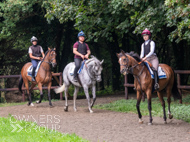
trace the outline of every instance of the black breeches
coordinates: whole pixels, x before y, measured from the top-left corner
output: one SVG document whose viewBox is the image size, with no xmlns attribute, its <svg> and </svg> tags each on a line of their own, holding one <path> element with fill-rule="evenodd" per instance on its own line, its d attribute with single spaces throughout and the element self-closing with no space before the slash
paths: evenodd
<svg viewBox="0 0 190 142">
<path fill-rule="evenodd" d="M 75 58 L 74 60 L 75 64 L 74 77 L 78 76 L 77 75 L 78 70 L 80 69 L 81 63 L 83 60 L 80 58 Z"/>
</svg>

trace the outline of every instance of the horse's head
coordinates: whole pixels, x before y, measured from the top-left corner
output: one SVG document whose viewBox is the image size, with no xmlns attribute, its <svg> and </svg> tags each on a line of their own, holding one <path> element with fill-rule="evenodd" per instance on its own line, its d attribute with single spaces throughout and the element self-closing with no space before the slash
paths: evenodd
<svg viewBox="0 0 190 142">
<path fill-rule="evenodd" d="M 121 49 L 121 53 L 118 53 L 116 54 L 119 60 L 118 61 L 120 65 L 120 70 L 121 74 L 125 75 L 129 73 L 128 70 L 128 69 L 130 65 L 128 54 L 127 56 L 126 53 L 122 50 Z"/>
<path fill-rule="evenodd" d="M 89 64 L 90 69 L 89 69 L 91 73 L 93 78 L 98 82 L 100 82 L 102 80 L 101 77 L 101 73 L 103 69 L 102 65 L 104 61 L 105 60 L 99 61 L 96 57 L 92 56 L 91 55 L 92 58 L 86 61 L 86 64 L 90 63 Z"/>
<path fill-rule="evenodd" d="M 57 65 L 56 60 L 56 48 L 52 49 L 48 48 L 48 52 L 47 59 L 50 64 L 52 64 L 52 67 L 55 67 Z"/>
<path fill-rule="evenodd" d="M 119 60 L 118 63 L 119 61 L 120 66 L 120 70 L 121 74 L 125 75 L 129 73 L 132 73 L 133 75 L 133 71 L 134 67 L 136 67 L 141 60 L 138 54 L 133 52 L 132 50 L 130 53 L 125 53 L 122 49 L 121 53 L 117 54 L 119 53 L 116 54 Z"/>
</svg>

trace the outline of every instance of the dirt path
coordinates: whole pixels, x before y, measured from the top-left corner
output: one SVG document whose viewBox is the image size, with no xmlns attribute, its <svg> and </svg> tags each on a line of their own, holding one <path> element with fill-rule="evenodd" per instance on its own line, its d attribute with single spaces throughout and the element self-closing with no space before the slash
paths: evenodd
<svg viewBox="0 0 190 142">
<path fill-rule="evenodd" d="M 49 128 L 53 128 L 61 132 L 66 133 L 74 133 L 92 142 L 104 142 L 102 141 L 111 142 L 169 142 L 167 141 L 176 142 L 190 142 L 190 124 L 183 121 L 178 120 L 174 119 L 172 120 L 168 120 L 168 124 L 163 124 L 163 119 L 158 117 L 153 117 L 153 126 L 148 126 L 147 124 L 149 119 L 147 116 L 143 116 L 144 124 L 138 124 L 137 114 L 127 113 L 112 112 L 110 111 L 93 109 L 94 113 L 90 114 L 87 108 L 87 102 L 85 99 L 77 100 L 78 112 L 74 112 L 72 107 L 73 102 L 69 99 L 69 112 L 64 112 L 63 108 L 64 104 L 64 101 L 53 102 L 54 108 L 49 108 L 47 102 L 37 105 L 33 107 L 29 107 L 25 105 L 8 107 L 0 107 L 0 115 L 5 117 L 11 114 L 19 120 L 24 118 L 36 122 L 41 126 L 45 126 Z M 108 103 L 120 99 L 124 99 L 124 95 L 120 96 L 98 97 L 96 104 Z"/>
</svg>

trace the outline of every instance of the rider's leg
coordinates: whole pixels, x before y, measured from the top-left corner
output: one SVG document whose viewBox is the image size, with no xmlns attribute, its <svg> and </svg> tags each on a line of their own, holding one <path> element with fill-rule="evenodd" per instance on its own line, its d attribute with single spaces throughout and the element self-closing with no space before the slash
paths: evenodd
<svg viewBox="0 0 190 142">
<path fill-rule="evenodd" d="M 80 67 L 82 60 L 81 58 L 76 58 L 74 59 L 75 65 L 74 76 L 73 81 L 76 81 L 74 82 L 78 81 L 77 77 L 77 73 Z"/>
<path fill-rule="evenodd" d="M 153 71 L 154 75 L 154 79 L 155 83 L 154 85 L 154 89 L 158 91 L 159 90 L 158 77 L 158 71 L 157 73 L 158 70 L 159 62 L 157 57 L 155 57 L 152 61 L 152 65 L 154 69 Z"/>
<path fill-rule="evenodd" d="M 32 81 L 35 81 L 35 71 L 37 67 L 38 63 L 38 61 L 33 59 L 31 60 L 33 68 L 32 73 Z"/>
</svg>

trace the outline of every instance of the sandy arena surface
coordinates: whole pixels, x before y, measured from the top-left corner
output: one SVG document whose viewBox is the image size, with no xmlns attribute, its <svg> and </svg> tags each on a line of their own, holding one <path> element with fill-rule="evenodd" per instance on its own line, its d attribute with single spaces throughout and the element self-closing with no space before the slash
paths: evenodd
<svg viewBox="0 0 190 142">
<path fill-rule="evenodd" d="M 138 118 L 137 114 L 129 113 L 123 113 L 115 112 L 104 110 L 93 109 L 94 113 L 89 113 L 87 106 L 87 99 L 77 99 L 77 105 L 78 111 L 74 113 L 73 106 L 73 101 L 69 99 L 69 111 L 65 113 L 63 108 L 64 104 L 64 101 L 59 101 L 53 102 L 54 107 L 52 108 L 49 107 L 48 102 L 44 102 L 40 104 L 34 104 L 34 107 L 29 107 L 25 105 L 6 107 L 0 107 L 0 116 L 6 117 L 10 114 L 19 120 L 24 118 L 32 121 L 37 122 L 39 126 L 44 126 L 55 129 L 63 133 L 75 134 L 92 142 L 148 142 L 190 142 L 190 124 L 183 121 L 174 119 L 170 120 L 168 119 L 166 124 L 163 123 L 163 119 L 159 117 L 153 117 L 153 125 L 151 126 L 147 125 L 149 118 L 148 116 L 143 116 L 144 124 L 138 124 Z M 99 104 L 108 103 L 120 99 L 124 99 L 124 95 L 109 95 L 111 96 L 98 97 L 95 104 Z"/>
</svg>

